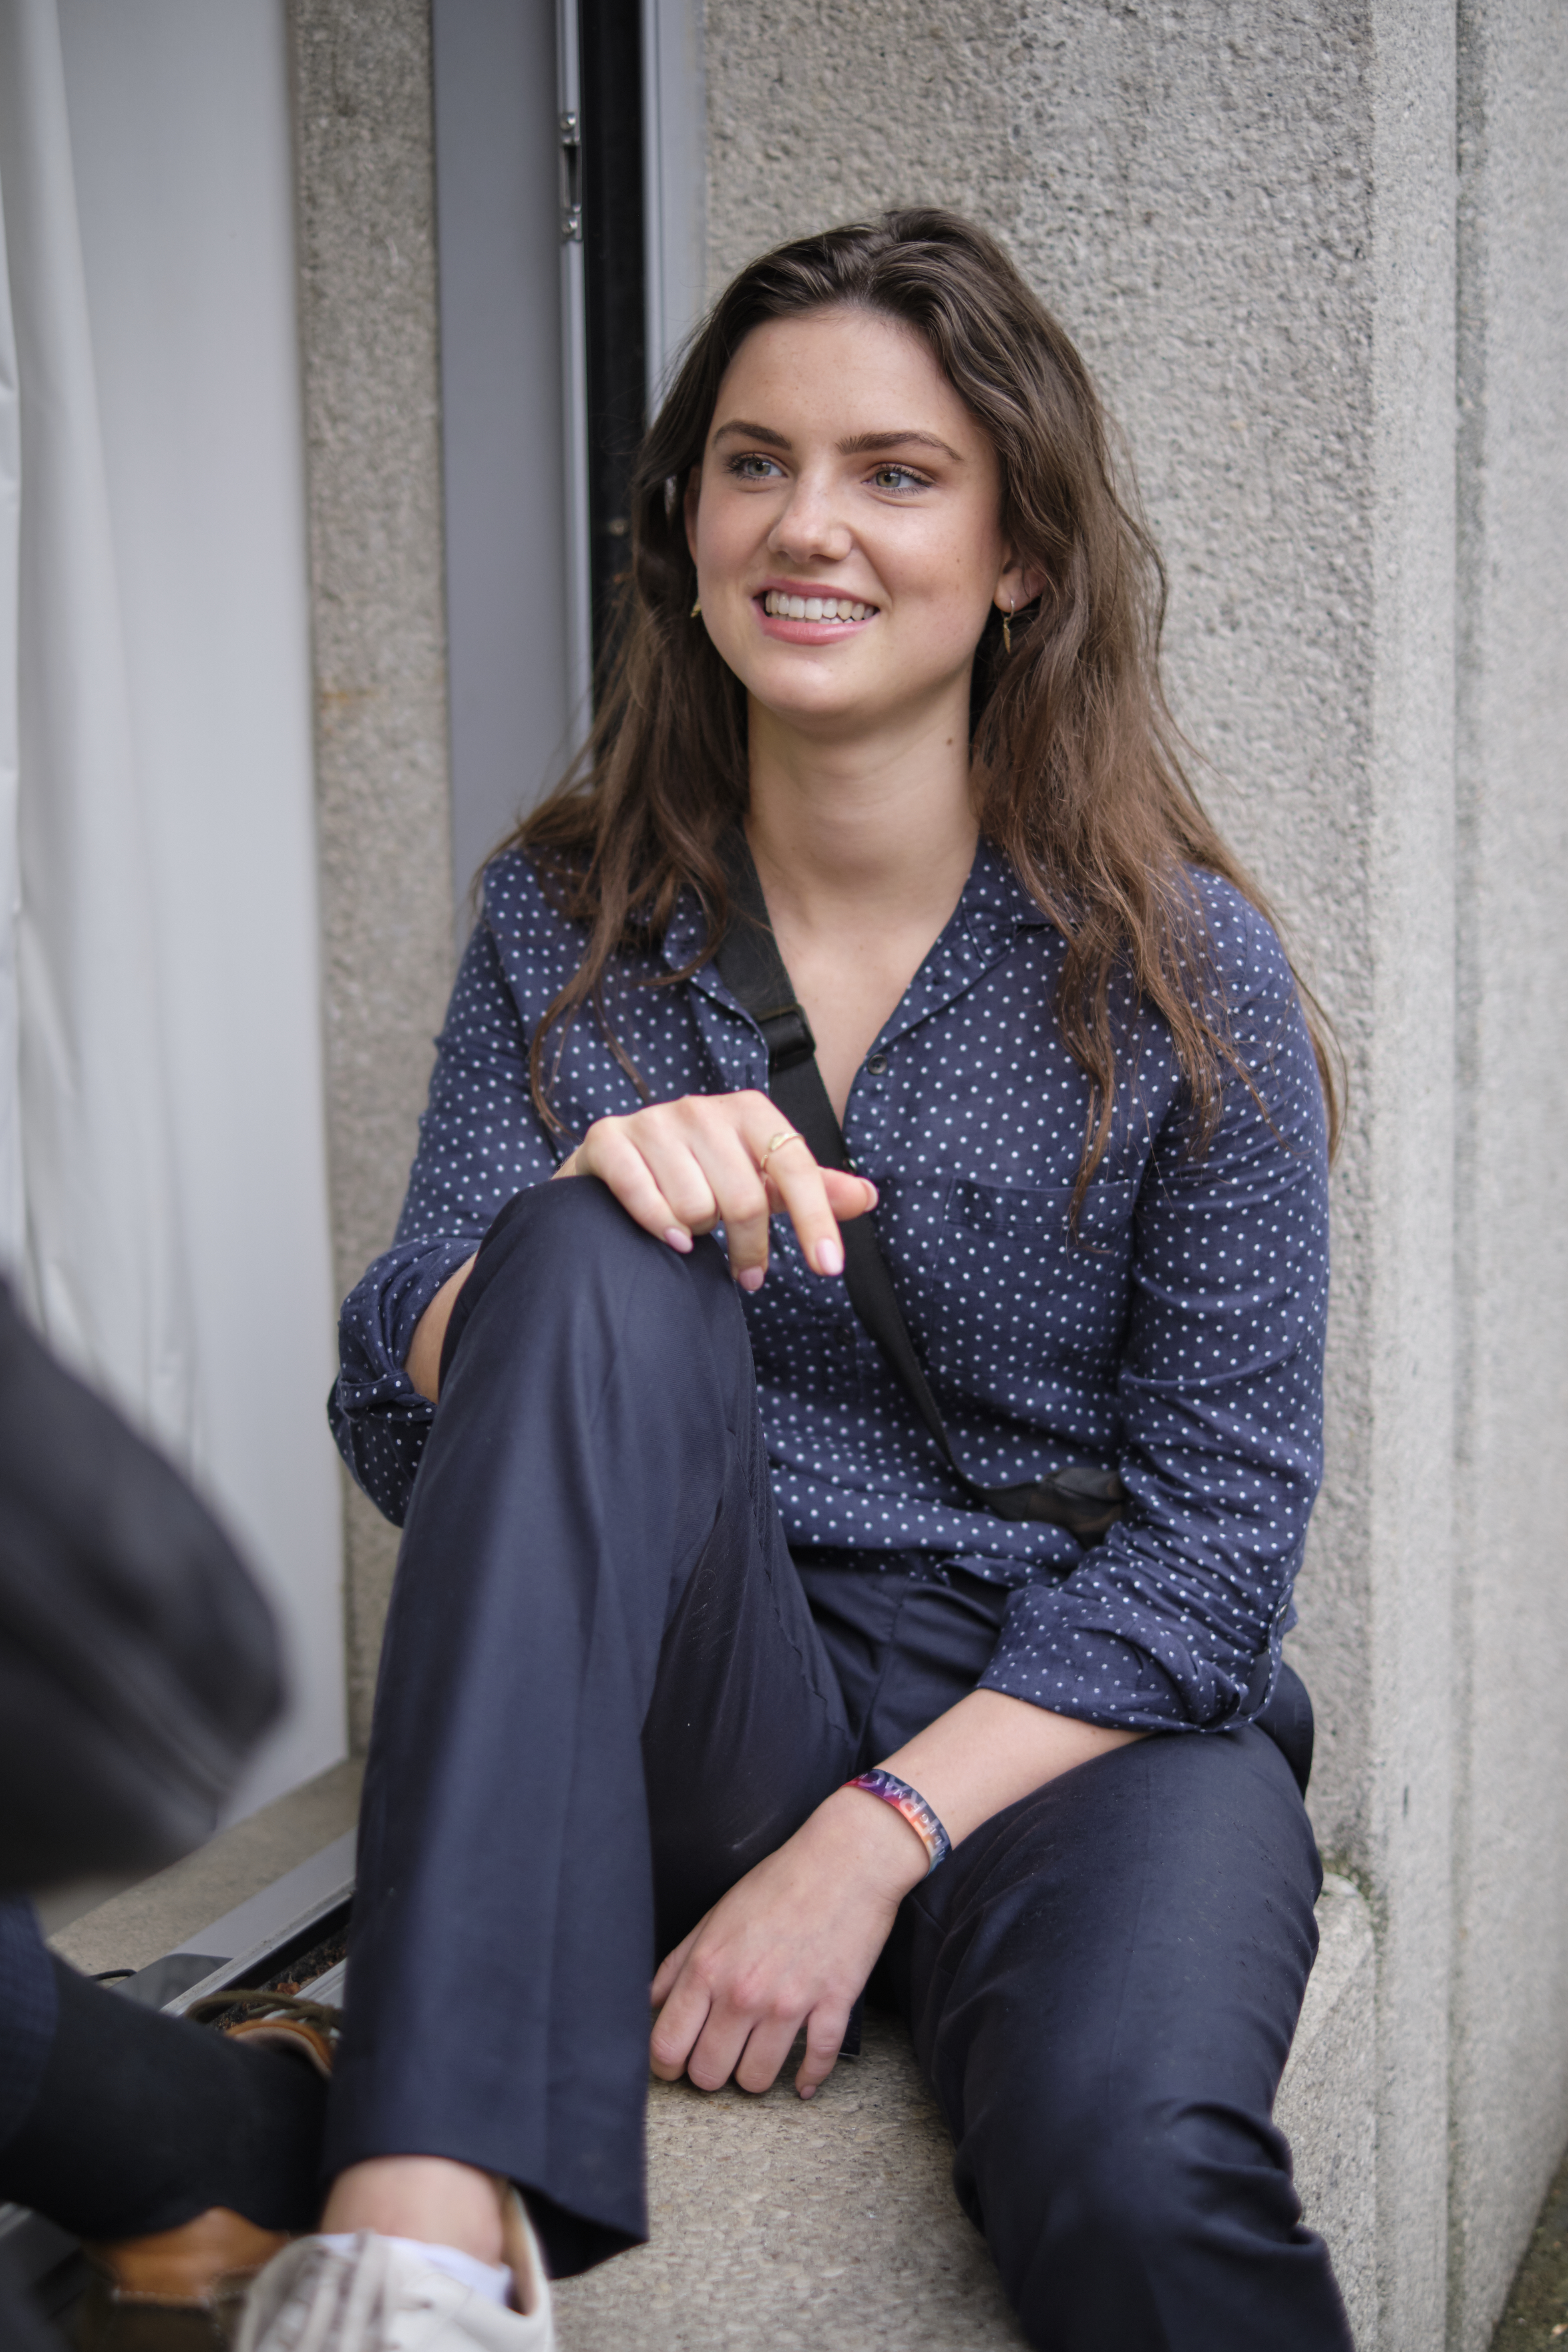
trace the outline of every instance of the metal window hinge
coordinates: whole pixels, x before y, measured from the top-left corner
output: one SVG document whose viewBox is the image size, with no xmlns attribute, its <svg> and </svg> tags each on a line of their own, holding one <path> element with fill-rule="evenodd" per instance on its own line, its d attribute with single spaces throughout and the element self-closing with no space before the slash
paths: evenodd
<svg viewBox="0 0 1568 2352">
<path fill-rule="evenodd" d="M 561 166 L 561 235 L 563 242 L 581 242 L 583 237 L 583 215 L 581 173 L 582 155 L 579 114 L 574 111 L 563 111 L 559 116 Z"/>
</svg>

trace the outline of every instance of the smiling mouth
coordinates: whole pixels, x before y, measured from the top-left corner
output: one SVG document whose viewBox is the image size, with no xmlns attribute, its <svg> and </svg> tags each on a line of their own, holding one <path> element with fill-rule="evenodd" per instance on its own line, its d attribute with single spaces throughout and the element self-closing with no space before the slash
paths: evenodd
<svg viewBox="0 0 1568 2352">
<path fill-rule="evenodd" d="M 769 590 L 760 598 L 764 611 L 771 617 L 800 621 L 847 624 L 860 622 L 874 615 L 879 608 L 873 604 L 844 598 L 824 597 L 818 594 L 802 596 Z"/>
</svg>

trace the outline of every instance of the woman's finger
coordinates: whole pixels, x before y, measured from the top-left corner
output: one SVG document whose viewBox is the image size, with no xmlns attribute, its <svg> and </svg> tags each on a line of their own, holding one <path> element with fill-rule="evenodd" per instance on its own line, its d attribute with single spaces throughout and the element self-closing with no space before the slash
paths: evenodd
<svg viewBox="0 0 1568 2352">
<path fill-rule="evenodd" d="M 736 1099 L 747 1105 L 745 1140 L 767 1182 L 771 1206 L 789 1214 L 807 1265 L 820 1274 L 842 1273 L 843 1250 L 826 1179 L 835 1171 L 822 1170 L 804 1138 L 794 1132 L 769 1097 L 754 1093 Z"/>
<path fill-rule="evenodd" d="M 686 2061 L 686 2076 L 697 2088 L 710 2092 L 723 2087 L 736 2072 L 752 2026 L 752 2020 L 742 2011 L 714 2002 Z"/>
<path fill-rule="evenodd" d="M 752 1291 L 761 1286 L 768 1263 L 770 1218 L 773 1205 L 767 1183 L 743 1135 L 732 1129 L 716 1132 L 709 1140 L 704 1171 L 714 1193 L 724 1234 L 731 1274 L 742 1287 Z"/>
<path fill-rule="evenodd" d="M 851 1222 L 875 1208 L 879 1202 L 876 1185 L 868 1178 L 835 1170 L 823 1170 L 822 1173 L 829 1205 L 840 1224 Z"/>
<path fill-rule="evenodd" d="M 788 2056 L 798 2033 L 801 2021 L 794 2017 L 760 2020 L 752 2028 L 733 2074 L 738 2086 L 749 2094 L 758 2095 L 767 2091 L 776 2079 Z"/>
<path fill-rule="evenodd" d="M 678 1204 L 668 1198 L 643 1151 L 628 1131 L 630 1120 L 610 1119 L 595 1124 L 574 1156 L 577 1173 L 596 1176 L 640 1226 L 684 1254 L 691 1249 L 693 1230 L 705 1230 L 700 1222 L 694 1227 Z"/>
<path fill-rule="evenodd" d="M 689 1234 L 708 1233 L 720 1222 L 721 1211 L 703 1160 L 712 1159 L 712 1147 L 700 1138 L 706 1148 L 700 1153 L 687 1134 L 664 1123 L 658 1125 L 637 1125 L 631 1137 L 658 1188 L 673 1211 L 677 1223 Z"/>
<path fill-rule="evenodd" d="M 843 1171 L 822 1171 L 805 1145 L 795 1142 L 771 1155 L 767 1172 L 794 1226 L 805 1263 L 819 1275 L 833 1276 L 843 1273 L 844 1247 L 826 1178 L 833 1174 L 840 1179 L 834 1191 L 843 1198 Z M 856 1188 L 846 1205 L 858 1201 L 854 1214 L 869 1205 L 865 1180 L 853 1178 L 847 1181 Z"/>
<path fill-rule="evenodd" d="M 709 1991 L 690 1968 L 683 1968 L 672 1990 L 664 2002 L 650 2034 L 650 2065 L 655 2074 L 661 2080 L 677 2081 L 688 2069 L 700 2039 L 706 2032 L 712 2007 Z"/>
<path fill-rule="evenodd" d="M 848 2021 L 848 2011 L 818 2006 L 806 2021 L 806 2051 L 795 2077 L 795 2089 L 802 2098 L 810 2098 L 833 2070 L 840 2053 Z"/>
</svg>

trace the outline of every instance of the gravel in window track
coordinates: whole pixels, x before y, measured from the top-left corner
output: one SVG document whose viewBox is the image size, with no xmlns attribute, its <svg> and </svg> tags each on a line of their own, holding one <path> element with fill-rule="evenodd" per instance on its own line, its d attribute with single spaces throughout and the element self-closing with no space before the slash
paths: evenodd
<svg viewBox="0 0 1568 2352">
<path fill-rule="evenodd" d="M 348 1953 L 348 1931 L 342 1930 L 319 1943 L 283 1969 L 262 1979 L 258 1987 L 245 1989 L 271 1991 L 285 1995 L 300 1995 L 310 1999 L 311 1986 L 321 1978 L 345 1959 Z M 242 2017 L 255 2015 L 254 2011 L 241 2006 L 206 2016 L 202 2021 L 221 2031 Z"/>
</svg>

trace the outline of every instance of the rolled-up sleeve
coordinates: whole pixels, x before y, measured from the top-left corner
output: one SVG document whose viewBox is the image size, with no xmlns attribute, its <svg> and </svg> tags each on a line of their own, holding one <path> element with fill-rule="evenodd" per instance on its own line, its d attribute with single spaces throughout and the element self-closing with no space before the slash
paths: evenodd
<svg viewBox="0 0 1568 2352">
<path fill-rule="evenodd" d="M 414 1387 L 404 1367 L 417 1322 L 439 1288 L 475 1250 L 495 1215 L 518 1192 L 552 1176 L 559 1156 L 532 1104 L 528 1085 L 528 1037 L 488 923 L 481 919 L 465 952 L 441 1035 L 410 1183 L 392 1247 L 374 1261 L 343 1304 L 340 1325 L 340 1371 L 328 1404 L 334 1436 L 353 1475 L 386 1517 L 403 1523 L 434 1408 Z"/>
<path fill-rule="evenodd" d="M 1121 1475 L 1130 1498 L 1122 1517 L 1060 1582 L 1030 1581 L 1015 1593 L 984 1686 L 1100 1725 L 1143 1730 L 1215 1729 L 1258 1712 L 1271 1686 L 1321 1467 L 1322 1370 L 1328 1274 L 1326 1138 L 1321 1090 L 1294 982 L 1273 930 L 1248 908 L 1231 953 L 1216 960 L 1242 1075 L 1227 1075 L 1222 1121 L 1205 1153 L 1190 1152 L 1191 1107 L 1179 1096 L 1163 1119 L 1138 1200 L 1128 1328 L 1117 1388 Z"/>
</svg>

